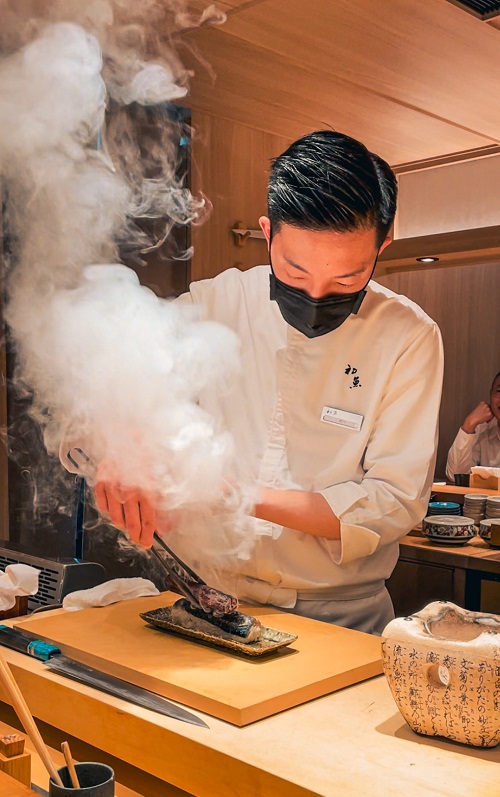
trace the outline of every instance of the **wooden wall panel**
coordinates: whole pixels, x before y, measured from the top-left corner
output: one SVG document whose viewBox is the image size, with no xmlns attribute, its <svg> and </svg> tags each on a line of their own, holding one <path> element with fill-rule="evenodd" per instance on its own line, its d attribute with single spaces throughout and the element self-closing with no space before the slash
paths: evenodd
<svg viewBox="0 0 500 797">
<path fill-rule="evenodd" d="M 4 286 L 4 272 L 1 251 L 0 253 L 0 539 L 8 539 L 8 462 L 5 435 L 7 423 L 7 400 L 6 377 L 6 363 L 5 332 L 3 314 Z M 1 225 L 1 215 L 0 217 L 0 247 L 2 246 L 3 240 Z"/>
<path fill-rule="evenodd" d="M 230 121 L 193 110 L 192 121 L 195 132 L 192 153 L 192 188 L 195 193 L 202 190 L 212 203 L 213 209 L 210 218 L 201 226 L 192 230 L 192 240 L 194 247 L 194 255 L 191 267 L 191 277 L 193 281 L 213 276 L 230 267 L 245 269 L 258 264 L 267 262 L 267 248 L 264 240 L 250 239 L 242 246 L 238 246 L 231 231 L 238 221 L 246 228 L 257 229 L 259 216 L 266 213 L 266 196 L 268 175 L 271 159 L 281 153 L 290 144 L 288 140 Z"/>
<path fill-rule="evenodd" d="M 298 63 L 311 70 L 310 96 L 304 98 L 304 102 L 316 98 L 314 75 L 322 73 L 366 89 L 370 92 L 467 130 L 497 140 L 499 132 L 500 108 L 486 98 L 496 96 L 500 90 L 500 75 L 491 65 L 497 63 L 500 56 L 500 38 L 497 31 L 442 0 L 428 0 L 410 5 L 406 0 L 335 0 L 309 0 L 306 6 L 302 0 L 270 0 L 262 5 L 251 5 L 230 16 L 220 31 L 288 59 L 289 64 Z M 257 64 L 255 70 L 265 90 L 273 90 L 273 74 L 258 69 Z M 394 129 L 394 139 L 404 136 L 403 129 Z M 387 118 L 386 122 L 390 128 L 393 119 Z M 361 118 L 365 110 L 362 106 L 359 111 Z M 194 39 L 202 33 L 196 30 Z"/>
<path fill-rule="evenodd" d="M 190 104 L 201 111 L 230 119 L 273 134 L 294 139 L 313 130 L 331 127 L 357 138 L 392 164 L 402 163 L 447 153 L 483 147 L 489 140 L 469 130 L 450 124 L 446 120 L 423 112 L 415 107 L 395 101 L 392 97 L 378 94 L 361 85 L 336 76 L 336 63 L 332 56 L 331 68 L 317 71 L 314 64 L 293 57 L 300 38 L 289 33 L 294 46 L 282 54 L 228 34 L 224 25 L 219 28 L 204 28 L 193 33 L 190 38 L 211 67 L 213 75 L 206 71 L 189 51 L 183 54 L 183 59 L 195 75 L 191 83 Z M 234 25 L 239 26 L 239 13 L 234 19 Z M 250 11 L 241 11 L 242 20 Z M 259 12 L 265 15 L 265 6 Z M 316 52 L 312 43 L 311 53 Z"/>
<path fill-rule="evenodd" d="M 500 314 L 499 310 L 500 290 L 500 259 L 497 264 L 477 265 L 409 272 L 376 277 L 377 281 L 417 302 L 440 326 L 443 337 L 445 356 L 445 374 L 440 417 L 440 437 L 436 472 L 438 477 L 444 477 L 447 452 L 466 414 L 482 400 L 488 400 L 491 381 L 500 368 Z"/>
</svg>

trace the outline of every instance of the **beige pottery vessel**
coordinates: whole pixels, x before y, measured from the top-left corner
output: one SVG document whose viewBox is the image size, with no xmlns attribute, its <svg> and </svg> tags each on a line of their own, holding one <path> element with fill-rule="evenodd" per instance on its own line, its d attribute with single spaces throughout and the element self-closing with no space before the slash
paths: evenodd
<svg viewBox="0 0 500 797">
<path fill-rule="evenodd" d="M 432 602 L 414 615 L 393 620 L 383 629 L 382 642 L 384 671 L 397 706 L 412 730 L 420 734 L 446 737 L 465 744 L 480 747 L 491 747 L 500 743 L 500 616 L 464 610 L 449 601 Z"/>
</svg>

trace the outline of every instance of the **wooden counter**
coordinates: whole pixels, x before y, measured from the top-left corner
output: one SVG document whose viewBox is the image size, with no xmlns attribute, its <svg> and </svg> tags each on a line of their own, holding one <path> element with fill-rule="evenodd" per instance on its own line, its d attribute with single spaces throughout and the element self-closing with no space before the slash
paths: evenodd
<svg viewBox="0 0 500 797">
<path fill-rule="evenodd" d="M 398 616 L 415 613 L 433 600 L 450 600 L 467 609 L 484 611 L 500 614 L 500 550 L 492 548 L 478 536 L 467 543 L 459 546 L 432 543 L 417 528 L 400 540 L 400 556 L 395 569 L 387 584 Z M 463 504 L 464 496 L 470 493 L 493 495 L 499 495 L 498 491 L 447 485 L 433 484 L 432 493 L 439 500 L 451 500 Z"/>
<path fill-rule="evenodd" d="M 464 545 L 449 545 L 434 543 L 424 536 L 420 530 L 416 529 L 400 541 L 401 555 L 412 556 L 418 561 L 457 566 L 474 570 L 488 571 L 500 574 L 500 549 L 493 548 L 479 536 L 474 537 Z"/>
<path fill-rule="evenodd" d="M 417 529 L 400 541 L 400 556 L 395 569 L 387 584 L 398 616 L 412 614 L 434 600 L 450 600 L 467 610 L 492 612 L 500 615 L 500 550 L 493 549 L 481 538 L 477 536 L 462 546 L 439 545 L 428 540 Z"/>
<path fill-rule="evenodd" d="M 20 782 L 0 771 L 0 794 L 4 797 L 34 797 L 37 793 L 20 783 Z"/>
<path fill-rule="evenodd" d="M 73 682 L 49 671 L 41 662 L 7 649 L 3 649 L 30 707 L 48 743 L 55 746 L 68 737 L 75 759 L 88 759 L 89 751 L 101 761 L 113 761 L 121 782 L 148 797 L 180 797 L 186 793 L 200 797 L 345 797 L 398 797 L 402 794 L 436 797 L 491 797 L 498 788 L 500 748 L 476 749 L 433 738 L 416 736 L 407 726 L 395 705 L 383 675 L 239 729 L 213 717 L 203 716 L 210 728 L 204 729 L 161 716 Z M 11 707 L 0 703 L 0 717 L 13 724 Z"/>
<path fill-rule="evenodd" d="M 20 725 L 13 711 L 3 704 L 0 704 L 0 713 L 4 716 L 9 714 L 12 721 L 11 725 L 0 721 L 0 735 L 7 735 L 20 731 L 25 739 L 25 751 L 30 754 L 31 786 L 47 792 L 49 776 L 44 764 L 30 739 Z M 5 773 L 0 771 L 0 797 L 21 797 L 37 793 L 15 780 L 7 781 L 10 791 L 4 788 Z M 49 754 L 57 769 L 64 766 L 66 762 L 60 748 L 60 744 L 56 743 L 58 749 L 48 746 Z M 127 788 L 115 780 L 115 797 L 143 797 L 140 793 Z M 95 760 L 96 753 L 99 757 L 99 752 L 85 748 L 84 760 Z M 83 753 L 81 744 L 77 743 Z M 73 745 L 70 750 L 73 754 Z M 66 737 L 65 741 L 69 741 Z"/>
</svg>

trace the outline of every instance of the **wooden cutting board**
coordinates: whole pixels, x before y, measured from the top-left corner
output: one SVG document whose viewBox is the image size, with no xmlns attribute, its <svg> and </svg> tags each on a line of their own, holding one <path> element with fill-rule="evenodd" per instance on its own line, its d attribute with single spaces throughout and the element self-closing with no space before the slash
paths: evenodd
<svg viewBox="0 0 500 797">
<path fill-rule="evenodd" d="M 241 607 L 243 611 L 258 617 L 263 625 L 298 635 L 298 639 L 289 646 L 269 656 L 252 659 L 203 645 L 150 627 L 140 618 L 139 613 L 169 605 L 179 598 L 168 591 L 158 596 L 125 601 L 106 607 L 69 612 L 62 609 L 41 613 L 18 622 L 13 626 L 57 645 L 67 656 L 156 693 L 234 724 L 242 726 L 342 688 L 382 673 L 381 645 L 378 637 L 286 613 L 267 607 Z"/>
</svg>

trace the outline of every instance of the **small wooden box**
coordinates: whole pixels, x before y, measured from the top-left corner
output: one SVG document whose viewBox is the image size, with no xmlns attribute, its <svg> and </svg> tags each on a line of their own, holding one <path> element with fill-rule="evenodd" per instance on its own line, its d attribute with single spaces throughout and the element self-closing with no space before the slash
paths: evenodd
<svg viewBox="0 0 500 797">
<path fill-rule="evenodd" d="M 22 754 L 24 750 L 25 738 L 19 734 L 15 733 L 12 734 L 0 736 L 0 754 L 8 758 Z"/>
<path fill-rule="evenodd" d="M 10 609 L 0 612 L 0 620 L 27 615 L 28 611 L 28 606 L 29 596 L 16 596 L 15 602 L 14 606 Z"/>
<path fill-rule="evenodd" d="M 491 475 L 487 477 L 481 475 L 477 473 L 472 472 L 470 477 L 470 481 L 469 486 L 471 487 L 483 489 L 500 490 L 500 480 L 497 476 Z"/>
<path fill-rule="evenodd" d="M 29 787 L 31 784 L 31 755 L 29 751 L 24 752 L 24 747 L 25 741 L 24 737 L 18 734 L 11 734 L 9 735 L 0 736 L 0 771 L 2 771 Z"/>
</svg>

